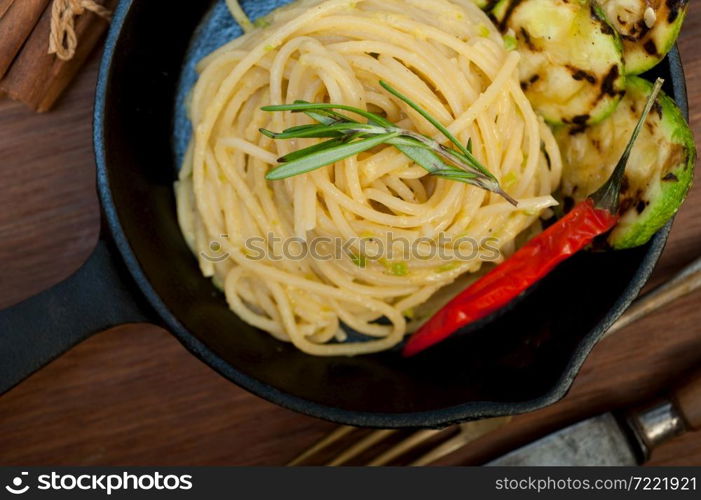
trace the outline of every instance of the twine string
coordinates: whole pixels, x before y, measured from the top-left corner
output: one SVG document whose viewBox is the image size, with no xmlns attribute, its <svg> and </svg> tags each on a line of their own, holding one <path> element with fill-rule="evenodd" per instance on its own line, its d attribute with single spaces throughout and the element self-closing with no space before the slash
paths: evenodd
<svg viewBox="0 0 701 500">
<path fill-rule="evenodd" d="M 93 0 L 54 0 L 52 5 L 51 28 L 49 43 L 49 54 L 54 54 L 61 60 L 67 61 L 73 58 L 78 45 L 78 39 L 75 30 L 75 24 L 76 18 L 82 15 L 87 11 L 92 12 L 108 21 L 111 19 L 112 12 Z"/>
</svg>

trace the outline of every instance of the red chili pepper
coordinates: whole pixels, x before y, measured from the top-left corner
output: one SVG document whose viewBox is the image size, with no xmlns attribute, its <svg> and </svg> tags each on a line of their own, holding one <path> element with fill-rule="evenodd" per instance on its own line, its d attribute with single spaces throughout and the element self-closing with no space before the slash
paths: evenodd
<svg viewBox="0 0 701 500">
<path fill-rule="evenodd" d="M 661 88 L 662 82 L 659 78 L 626 149 L 609 180 L 594 194 L 579 204 L 568 214 L 519 250 L 511 257 L 474 283 L 434 316 L 410 338 L 403 351 L 404 357 L 412 356 L 446 339 L 457 330 L 486 316 L 504 306 L 547 275 L 560 263 L 589 245 L 595 238 L 610 231 L 619 221 L 618 210 L 621 184 L 631 150 Z"/>
<path fill-rule="evenodd" d="M 593 200 L 588 199 L 578 205 L 563 218 L 526 244 L 510 258 L 474 283 L 434 316 L 415 334 L 409 340 L 404 349 L 404 356 L 412 356 L 445 339 L 460 328 L 483 318 L 507 304 L 544 277 L 560 263 L 590 244 L 594 238 L 607 232 L 615 226 L 619 217 L 604 209 L 595 208 Z"/>
</svg>

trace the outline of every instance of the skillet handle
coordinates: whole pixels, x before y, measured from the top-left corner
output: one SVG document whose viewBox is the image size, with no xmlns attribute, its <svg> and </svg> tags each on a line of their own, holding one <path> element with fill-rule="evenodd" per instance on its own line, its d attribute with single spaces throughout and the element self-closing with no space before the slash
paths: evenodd
<svg viewBox="0 0 701 500">
<path fill-rule="evenodd" d="M 147 322 L 155 315 L 145 304 L 139 303 L 140 292 L 135 292 L 136 287 L 127 281 L 128 272 L 122 269 L 122 261 L 114 256 L 108 242 L 101 238 L 91 257 L 72 277 L 50 289 L 13 307 L 0 312 L 0 395 L 5 393 L 33 373 L 77 344 L 94 334 L 114 326 L 130 323 Z"/>
</svg>

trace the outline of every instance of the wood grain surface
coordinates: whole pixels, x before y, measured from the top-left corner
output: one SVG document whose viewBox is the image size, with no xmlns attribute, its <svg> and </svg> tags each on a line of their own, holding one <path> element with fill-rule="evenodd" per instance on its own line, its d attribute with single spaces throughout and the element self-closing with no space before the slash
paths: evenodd
<svg viewBox="0 0 701 500">
<path fill-rule="evenodd" d="M 279 408 L 230 384 L 194 358 L 170 334 L 148 324 L 118 328 L 93 337 L 0 398 L 0 465 L 282 465 L 335 426 Z M 91 142 L 91 112 L 97 64 L 96 55 L 53 113 L 36 116 L 17 103 L 0 99 L 0 308 L 10 306 L 66 278 L 85 261 L 97 239 L 99 220 Z M 440 464 L 475 464 L 578 419 L 637 402 L 663 391 L 681 372 L 701 364 L 701 293 L 697 293 L 600 343 L 586 364 L 567 398 L 552 407 L 516 418 L 503 429 L 442 460 Z M 701 187 L 699 183 L 679 215 L 667 249 L 653 280 L 661 280 L 701 254 Z M 693 1 L 680 42 L 688 83 L 693 129 L 701 139 L 701 6 Z M 653 465 L 701 465 L 701 432 L 678 438 L 654 452 Z"/>
</svg>

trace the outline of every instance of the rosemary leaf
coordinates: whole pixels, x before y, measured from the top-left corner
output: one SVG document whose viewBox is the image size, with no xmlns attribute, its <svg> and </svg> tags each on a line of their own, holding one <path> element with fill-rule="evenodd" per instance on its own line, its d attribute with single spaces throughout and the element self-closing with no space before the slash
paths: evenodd
<svg viewBox="0 0 701 500">
<path fill-rule="evenodd" d="M 340 121 L 329 113 L 306 111 L 305 114 L 314 120 L 325 125 L 331 125 Z M 349 124 L 353 120 L 348 120 Z"/>
<path fill-rule="evenodd" d="M 260 127 L 259 132 L 268 138 L 275 139 L 276 135 L 276 133 L 266 129 Z"/>
<path fill-rule="evenodd" d="M 261 108 L 263 111 L 276 112 L 284 111 L 301 112 L 311 111 L 316 112 L 323 110 L 339 110 L 348 111 L 363 117 L 380 126 L 388 127 L 395 126 L 391 122 L 380 116 L 374 113 L 368 112 L 351 106 L 343 105 L 320 103 L 312 103 L 298 102 L 294 104 L 282 105 L 265 106 Z"/>
<path fill-rule="evenodd" d="M 336 123 L 332 125 L 306 125 L 289 129 L 280 133 L 273 133 L 269 131 L 261 132 L 268 136 L 278 140 L 289 139 L 312 138 L 330 138 L 339 137 L 348 134 L 354 134 L 359 133 L 377 135 L 381 135 L 394 132 L 388 129 L 367 124 L 357 123 Z"/>
<path fill-rule="evenodd" d="M 455 136 L 444 126 L 442 124 L 419 105 L 409 98 L 401 93 L 385 81 L 380 81 L 380 85 L 387 91 L 407 104 L 433 125 L 437 129 L 447 138 L 460 149 L 463 154 L 469 154 L 469 152 Z"/>
<path fill-rule="evenodd" d="M 329 148 L 345 144 L 346 142 L 344 138 L 336 138 L 290 153 L 278 159 L 278 163 L 286 163 L 295 161 L 313 153 L 329 149 Z"/>
<path fill-rule="evenodd" d="M 446 147 L 430 138 L 414 132 L 408 131 L 401 131 L 404 137 L 410 138 L 422 144 L 436 153 L 436 155 L 441 156 L 447 160 L 458 165 L 458 167 L 451 167 L 458 172 L 472 172 L 480 174 L 474 177 L 476 178 L 482 177 L 492 185 L 498 184 L 495 178 L 490 174 L 486 174 L 480 169 L 474 167 L 465 156 L 454 150 Z"/>
<path fill-rule="evenodd" d="M 431 174 L 438 174 L 438 173 L 450 171 L 454 168 L 446 164 L 436 155 L 431 151 L 420 147 L 412 146 L 398 146 L 398 149 L 404 154 Z"/>
<path fill-rule="evenodd" d="M 329 125 L 340 122 L 355 123 L 360 123 L 345 115 L 331 110 L 318 110 L 314 111 L 304 111 L 305 114 L 317 122 Z M 295 101 L 295 104 L 309 104 L 307 101 Z"/>
<path fill-rule="evenodd" d="M 321 126 L 322 125 L 316 124 L 305 124 L 307 125 L 302 125 L 289 128 L 284 130 L 283 133 L 291 133 L 300 131 L 304 131 L 317 128 Z"/>
<path fill-rule="evenodd" d="M 464 171 L 448 164 L 444 162 L 429 148 L 425 145 L 413 139 L 401 136 L 387 142 L 395 146 L 401 152 L 413 161 L 419 165 L 431 174 L 437 174 L 443 172 L 465 173 Z"/>
<path fill-rule="evenodd" d="M 310 125 L 304 125 L 297 127 L 293 127 L 282 132 L 283 133 L 278 133 L 262 128 L 258 130 L 267 137 L 277 140 L 283 139 L 306 138 L 312 137 L 317 138 L 337 138 L 343 136 L 342 132 L 330 130 L 321 130 L 327 128 L 325 125 L 314 124 Z"/>
<path fill-rule="evenodd" d="M 480 171 L 486 175 L 493 178 L 492 174 L 472 155 L 470 148 L 466 148 L 452 133 L 428 112 L 419 105 L 384 81 L 380 81 L 381 86 L 390 93 L 404 102 L 417 112 L 428 121 L 456 146 L 467 162 L 471 164 L 472 168 Z"/>
<path fill-rule="evenodd" d="M 435 172 L 434 176 L 435 175 L 448 179 L 457 180 L 473 180 L 479 178 L 479 174 L 467 172 L 460 170 L 446 170 L 444 171 Z"/>
<path fill-rule="evenodd" d="M 373 148 L 385 143 L 389 140 L 399 135 L 395 132 L 357 141 L 351 143 L 333 147 L 319 151 L 293 161 L 284 164 L 271 171 L 266 175 L 266 179 L 271 180 L 279 180 L 309 172 L 342 160 Z"/>
</svg>

